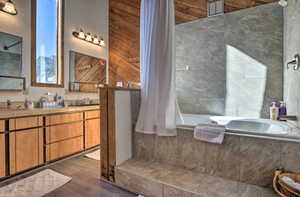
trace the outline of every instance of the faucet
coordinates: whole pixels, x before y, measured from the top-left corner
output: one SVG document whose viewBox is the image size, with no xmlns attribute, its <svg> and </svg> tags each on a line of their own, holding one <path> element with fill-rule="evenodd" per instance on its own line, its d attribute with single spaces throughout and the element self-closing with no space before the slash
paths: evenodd
<svg viewBox="0 0 300 197">
<path fill-rule="evenodd" d="M 132 88 L 133 85 L 139 85 L 140 87 L 141 83 L 142 82 L 128 82 L 127 85 L 128 88 Z"/>
<path fill-rule="evenodd" d="M 10 109 L 11 107 L 11 101 L 9 100 L 7 100 L 7 109 Z"/>
</svg>

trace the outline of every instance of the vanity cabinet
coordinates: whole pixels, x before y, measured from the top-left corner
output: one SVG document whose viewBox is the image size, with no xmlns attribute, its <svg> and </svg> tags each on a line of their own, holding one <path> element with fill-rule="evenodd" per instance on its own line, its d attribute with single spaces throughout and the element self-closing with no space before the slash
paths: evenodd
<svg viewBox="0 0 300 197">
<path fill-rule="evenodd" d="M 38 112 L 29 115 L 30 111 L 22 111 L 23 115 L 18 114 L 16 117 L 8 117 L 4 120 L 0 120 L 0 179 L 8 177 L 49 163 L 85 150 L 85 149 L 95 147 L 100 144 L 100 110 L 96 108 L 91 108 L 93 109 L 70 111 L 61 111 L 42 114 Z"/>
<path fill-rule="evenodd" d="M 0 120 L 0 178 L 1 178 L 5 177 L 6 173 L 6 159 L 5 154 L 6 156 L 5 152 L 6 154 L 5 147 L 5 133 L 4 135 L 5 129 L 5 122 L 4 120 Z"/>
<path fill-rule="evenodd" d="M 46 116 L 46 157 L 47 162 L 55 160 L 84 150 L 83 143 L 84 130 L 83 119 L 83 112 L 76 113 L 62 114 L 58 115 L 54 115 Z"/>
<path fill-rule="evenodd" d="M 31 117 L 27 118 L 9 119 L 9 138 L 10 170 L 11 175 L 33 168 L 43 164 L 44 162 L 43 149 L 43 145 L 44 137 L 43 139 L 42 117 Z"/>
<path fill-rule="evenodd" d="M 96 110 L 98 111 L 89 111 L 85 112 L 85 148 L 87 149 L 100 145 L 100 110 Z"/>
</svg>

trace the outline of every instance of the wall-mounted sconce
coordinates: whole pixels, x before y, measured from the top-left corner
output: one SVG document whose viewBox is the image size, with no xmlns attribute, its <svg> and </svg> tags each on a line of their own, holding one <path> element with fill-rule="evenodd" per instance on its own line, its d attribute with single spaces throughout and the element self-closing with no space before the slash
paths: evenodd
<svg viewBox="0 0 300 197">
<path fill-rule="evenodd" d="M 81 40 L 83 40 L 93 44 L 96 45 L 104 47 L 105 45 L 104 39 L 96 35 L 92 35 L 92 34 L 88 32 L 86 33 L 81 29 L 78 31 L 73 31 L 73 36 Z"/>
<path fill-rule="evenodd" d="M 295 59 L 288 63 L 287 64 L 287 69 L 289 69 L 291 64 L 292 66 L 293 64 L 293 69 L 296 70 L 300 70 L 300 57 L 298 54 L 294 56 Z"/>
<path fill-rule="evenodd" d="M 6 13 L 13 15 L 17 15 L 17 11 L 14 4 L 11 0 L 6 0 L 1 2 L 0 3 L 0 10 Z"/>
</svg>

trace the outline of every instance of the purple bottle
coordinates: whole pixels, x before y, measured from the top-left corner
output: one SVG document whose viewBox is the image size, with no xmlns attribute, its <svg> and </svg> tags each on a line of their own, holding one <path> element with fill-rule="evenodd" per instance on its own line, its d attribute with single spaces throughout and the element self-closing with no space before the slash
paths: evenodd
<svg viewBox="0 0 300 197">
<path fill-rule="evenodd" d="M 285 103 L 282 101 L 280 102 L 279 111 L 279 116 L 286 116 L 287 115 L 287 111 Z"/>
</svg>

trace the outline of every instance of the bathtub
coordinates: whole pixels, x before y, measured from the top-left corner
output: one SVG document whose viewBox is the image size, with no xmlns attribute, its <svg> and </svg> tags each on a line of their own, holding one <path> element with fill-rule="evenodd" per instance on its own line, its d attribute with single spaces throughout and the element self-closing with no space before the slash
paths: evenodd
<svg viewBox="0 0 300 197">
<path fill-rule="evenodd" d="M 189 127 L 198 125 L 199 124 L 213 124 L 224 125 L 227 131 L 234 132 L 249 134 L 268 135 L 284 136 L 288 134 L 290 129 L 289 124 L 288 126 L 287 122 L 269 120 L 267 119 L 256 119 L 245 117 L 241 117 L 219 116 L 205 115 L 195 114 L 182 114 L 183 123 L 179 125 L 189 126 Z"/>
</svg>

